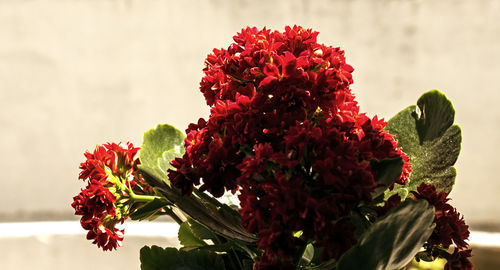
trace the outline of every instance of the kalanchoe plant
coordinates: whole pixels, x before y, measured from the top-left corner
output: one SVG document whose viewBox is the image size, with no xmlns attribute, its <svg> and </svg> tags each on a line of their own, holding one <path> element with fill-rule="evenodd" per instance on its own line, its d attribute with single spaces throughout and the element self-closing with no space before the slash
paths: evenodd
<svg viewBox="0 0 500 270">
<path fill-rule="evenodd" d="M 87 237 L 105 250 L 115 249 L 123 238 L 123 231 L 115 227 L 129 217 L 138 220 L 155 218 L 161 215 L 170 215 L 180 226 L 178 234 L 181 248 L 144 247 L 140 253 L 142 270 L 174 269 L 403 269 L 412 259 L 430 261 L 440 258 L 447 259 L 446 269 L 472 269 L 467 241 L 469 234 L 468 227 L 458 212 L 447 202 L 457 171 L 452 167 L 458 157 L 461 139 L 460 127 L 453 125 L 454 109 L 449 100 L 441 93 L 435 90 L 425 93 L 414 106 L 406 108 L 387 123 L 376 116 L 371 118 L 361 112 L 351 89 L 353 68 L 345 62 L 344 53 L 341 49 L 316 43 L 317 32 L 296 26 L 286 28 L 284 32 L 246 28 L 234 37 L 234 42 L 226 49 L 216 49 L 207 57 L 200 88 L 210 109 L 210 116 L 187 126 L 186 135 L 168 125 L 161 125 L 145 133 L 141 151 L 129 144 L 124 148 L 116 144 L 99 145 L 93 153 L 86 153 L 87 161 L 81 164 L 80 179 L 88 179 L 88 186 L 74 200 L 75 214 L 80 215 L 82 227 L 90 231 Z M 236 194 L 239 200 L 237 204 L 225 204 L 217 199 L 225 194 Z"/>
</svg>

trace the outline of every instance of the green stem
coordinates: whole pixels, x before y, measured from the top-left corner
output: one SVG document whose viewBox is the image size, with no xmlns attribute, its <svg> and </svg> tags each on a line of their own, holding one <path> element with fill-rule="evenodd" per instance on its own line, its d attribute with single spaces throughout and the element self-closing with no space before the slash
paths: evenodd
<svg viewBox="0 0 500 270">
<path fill-rule="evenodd" d="M 134 191 L 130 190 L 128 191 L 130 198 L 136 202 L 149 202 L 154 200 L 155 199 L 162 199 L 162 198 L 157 196 L 143 195 L 138 195 L 132 192 Z"/>
<path fill-rule="evenodd" d="M 171 208 L 167 207 L 163 208 L 165 209 L 165 213 L 171 217 L 171 218 L 175 220 L 174 221 L 180 225 L 184 222 L 175 214 Z"/>
<path fill-rule="evenodd" d="M 162 198 L 157 196 L 145 195 L 138 195 L 134 193 L 130 184 L 130 182 L 128 182 L 128 187 L 123 184 L 121 185 L 124 186 L 126 191 L 130 197 L 130 198 L 136 202 L 149 202 L 154 200 L 155 199 L 164 199 Z"/>
</svg>

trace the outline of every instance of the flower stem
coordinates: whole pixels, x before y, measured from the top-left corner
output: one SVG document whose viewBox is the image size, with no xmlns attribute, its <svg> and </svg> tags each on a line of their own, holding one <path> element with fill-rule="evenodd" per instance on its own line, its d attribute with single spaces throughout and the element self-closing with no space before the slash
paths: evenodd
<svg viewBox="0 0 500 270">
<path fill-rule="evenodd" d="M 167 207 L 164 208 L 166 214 L 170 216 L 174 221 L 180 225 L 184 222 L 173 212 L 171 208 Z"/>
<path fill-rule="evenodd" d="M 125 188 L 126 191 L 130 197 L 130 198 L 136 202 L 149 202 L 154 200 L 155 199 L 162 199 L 162 198 L 157 196 L 143 195 L 138 195 L 133 192 L 130 182 L 128 182 L 128 186 L 122 184 Z"/>
<path fill-rule="evenodd" d="M 161 199 L 160 197 L 156 196 L 143 195 L 139 195 L 135 194 L 132 190 L 129 190 L 129 194 L 130 198 L 136 202 L 149 202 L 154 200 L 155 199 Z"/>
</svg>

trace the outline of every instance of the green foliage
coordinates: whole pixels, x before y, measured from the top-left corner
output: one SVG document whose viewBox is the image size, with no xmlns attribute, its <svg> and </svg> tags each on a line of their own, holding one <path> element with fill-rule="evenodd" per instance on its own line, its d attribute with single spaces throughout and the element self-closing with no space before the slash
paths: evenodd
<svg viewBox="0 0 500 270">
<path fill-rule="evenodd" d="M 178 233 L 178 239 L 181 245 L 185 247 L 196 247 L 208 245 L 194 232 L 189 223 L 189 221 L 185 221 L 185 222 L 181 224 Z"/>
<path fill-rule="evenodd" d="M 154 129 L 152 129 L 144 133 L 142 146 L 139 155 L 141 163 L 138 168 L 146 167 L 151 168 L 150 173 L 157 177 L 158 177 L 169 183 L 168 178 L 165 176 L 168 169 L 171 168 L 170 161 L 177 157 L 182 156 L 184 152 L 184 139 L 185 137 L 182 132 L 167 124 L 159 125 Z"/>
<path fill-rule="evenodd" d="M 313 245 L 311 244 L 307 244 L 301 257 L 298 265 L 301 266 L 305 266 L 311 264 L 312 261 L 315 255 L 315 249 Z"/>
<path fill-rule="evenodd" d="M 333 270 L 337 269 L 337 264 L 335 260 L 333 259 L 326 261 L 315 266 L 309 266 L 302 268 L 305 270 Z M 355 270 L 354 268 L 353 270 Z"/>
<path fill-rule="evenodd" d="M 251 262 L 250 267 L 253 263 L 252 257 L 255 257 L 255 253 L 245 246 L 239 244 L 233 240 L 218 236 L 210 230 L 204 226 L 189 217 L 188 220 L 181 224 L 178 234 L 178 238 L 182 246 L 181 250 L 184 251 L 191 252 L 196 250 L 200 250 L 214 252 L 221 255 L 224 260 L 225 264 L 228 269 L 253 269 L 249 267 L 248 262 Z"/>
<path fill-rule="evenodd" d="M 142 207 L 138 209 L 133 213 L 129 217 L 133 220 L 143 220 L 151 218 L 157 213 L 159 209 L 161 209 L 169 204 L 166 200 L 155 198 L 153 201 L 149 202 Z"/>
<path fill-rule="evenodd" d="M 425 141 L 429 141 L 442 136 L 447 129 L 453 124 L 454 120 L 455 111 L 451 103 L 444 94 L 436 90 L 433 90 L 422 95 L 417 102 L 417 106 L 419 107 L 421 114 L 417 120 L 416 125 L 421 144 Z"/>
<path fill-rule="evenodd" d="M 179 242 L 185 247 L 199 247 L 208 245 L 203 239 L 211 240 L 215 238 L 215 235 L 202 225 L 191 219 L 187 219 L 179 228 L 179 232 L 178 234 Z"/>
<path fill-rule="evenodd" d="M 410 190 L 415 190 L 423 182 L 430 184 L 435 185 L 438 191 L 450 192 L 454 184 L 456 175 L 456 170 L 453 166 L 457 159 L 460 151 L 461 137 L 461 130 L 459 126 L 453 124 L 455 112 L 451 102 L 447 99 L 445 95 L 435 89 L 422 95 L 417 102 L 417 106 L 413 105 L 408 107 L 400 112 L 389 121 L 385 129 L 395 136 L 398 141 L 398 144 L 409 157 L 412 165 L 412 171 L 409 183 L 407 187 Z M 397 187 L 394 192 L 400 192 Z"/>
<path fill-rule="evenodd" d="M 239 213 L 237 211 L 226 204 L 222 203 L 213 197 L 209 194 L 205 192 L 200 192 L 196 189 L 195 188 L 194 192 L 200 199 L 209 203 L 216 207 L 221 216 L 231 222 L 236 224 L 240 224 L 241 222 L 241 217 Z"/>
<path fill-rule="evenodd" d="M 235 221 L 237 219 L 227 219 L 228 215 L 212 204 L 193 195 L 189 196 L 185 196 L 181 195 L 180 191 L 167 185 L 163 177 L 159 178 L 154 176 L 151 168 L 145 166 L 140 168 L 141 173 L 147 182 L 166 198 L 180 209 L 198 222 L 202 224 L 216 233 L 228 238 L 248 243 L 255 243 L 257 239 L 254 235 L 249 234 L 241 225 L 240 223 Z"/>
<path fill-rule="evenodd" d="M 215 242 L 217 238 L 217 236 L 210 230 L 206 227 L 202 225 L 194 220 L 190 218 L 188 220 L 190 226 L 192 230 L 196 235 L 198 237 L 201 239 L 206 240 L 212 240 L 212 242 Z"/>
<path fill-rule="evenodd" d="M 371 160 L 371 166 L 376 173 L 377 177 L 375 179 L 377 183 L 381 184 L 381 186 L 375 189 L 374 194 L 371 195 L 375 198 L 382 194 L 383 192 L 401 176 L 402 169 L 404 164 L 403 158 L 398 157 L 398 158 L 380 160 Z"/>
<path fill-rule="evenodd" d="M 157 246 L 151 246 L 153 247 L 144 246 L 140 251 L 141 270 L 163 270 L 167 269 L 172 270 L 221 270 L 226 269 L 224 263 L 222 256 L 213 252 L 202 250 L 184 251 L 173 248 L 166 248 L 164 249 Z"/>
<path fill-rule="evenodd" d="M 400 205 L 392 210 L 385 216 L 374 223 L 367 229 L 359 239 L 357 244 L 343 255 L 339 261 L 337 267 L 338 270 L 368 269 L 400 269 L 407 265 L 427 240 L 430 236 L 434 228 L 433 222 L 434 218 L 434 207 L 430 206 L 425 200 L 416 201 L 410 200 L 404 202 Z M 316 268 L 319 269 L 332 269 L 330 268 Z"/>
</svg>

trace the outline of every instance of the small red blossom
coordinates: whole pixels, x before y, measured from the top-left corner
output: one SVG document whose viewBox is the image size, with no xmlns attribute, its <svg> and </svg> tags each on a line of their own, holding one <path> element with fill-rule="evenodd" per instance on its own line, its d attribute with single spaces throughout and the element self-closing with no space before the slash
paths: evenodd
<svg viewBox="0 0 500 270">
<path fill-rule="evenodd" d="M 453 253 L 447 258 L 447 262 L 444 267 L 444 270 L 469 270 L 473 269 L 473 265 L 470 261 L 469 259 L 472 255 L 471 256 L 471 251 L 470 249 L 458 251 L 458 249 L 455 249 Z"/>
<path fill-rule="evenodd" d="M 130 187 L 137 191 L 146 192 L 151 188 L 144 181 L 141 176 L 136 173 L 139 162 L 136 156 L 139 148 L 134 148 L 131 143 L 127 143 L 126 147 L 113 143 L 97 146 L 93 153 L 85 152 L 86 161 L 80 164 L 81 172 L 79 178 L 87 182 L 87 187 L 80 192 L 74 199 L 72 206 L 75 210 L 75 215 L 82 215 L 80 222 L 84 229 L 89 231 L 87 235 L 87 239 L 92 240 L 94 244 L 106 251 L 114 249 L 118 246 L 120 246 L 123 239 L 123 230 L 115 228 L 115 225 L 124 221 L 128 215 L 129 208 L 123 208 L 123 202 L 117 205 L 117 201 L 128 197 L 126 190 Z M 112 174 L 113 178 L 112 180 L 108 174 Z"/>
<path fill-rule="evenodd" d="M 447 249 L 453 242 L 459 249 L 464 249 L 468 247 L 468 243 L 464 241 L 468 239 L 470 233 L 468 227 L 465 223 L 464 219 L 460 215 L 451 205 L 447 203 L 448 199 L 445 192 L 437 192 L 435 186 L 422 183 L 417 189 L 417 191 L 412 191 L 416 199 L 426 199 L 429 203 L 435 207 L 435 220 L 436 226 L 431 236 L 428 241 L 431 245 L 441 245 Z"/>
<path fill-rule="evenodd" d="M 89 225 L 89 231 L 87 234 L 87 240 L 93 240 L 93 244 L 95 244 L 99 247 L 103 249 L 104 251 L 116 249 L 119 245 L 120 247 L 123 240 L 124 229 L 120 230 L 121 229 L 114 228 L 114 225 L 109 228 L 107 228 L 104 224 L 97 220 L 92 220 Z"/>
<path fill-rule="evenodd" d="M 82 190 L 80 194 L 75 197 L 72 206 L 75 210 L 75 214 L 85 216 L 92 217 L 103 218 L 108 215 L 115 215 L 116 210 L 114 204 L 116 198 L 109 190 L 109 189 L 101 185 L 95 184 L 90 184 L 86 189 Z"/>
<path fill-rule="evenodd" d="M 98 182 L 104 184 L 107 182 L 107 176 L 105 171 L 105 167 L 109 168 L 113 173 L 113 174 L 122 176 L 126 178 L 126 173 L 134 174 L 134 173 L 139 162 L 135 157 L 139 149 L 134 147 L 132 143 L 127 143 L 125 148 L 115 143 L 106 143 L 108 144 L 97 146 L 93 153 L 87 152 L 85 153 L 86 161 L 80 164 L 80 168 L 81 170 L 79 178 L 83 180 L 87 179 L 91 182 Z"/>
</svg>

